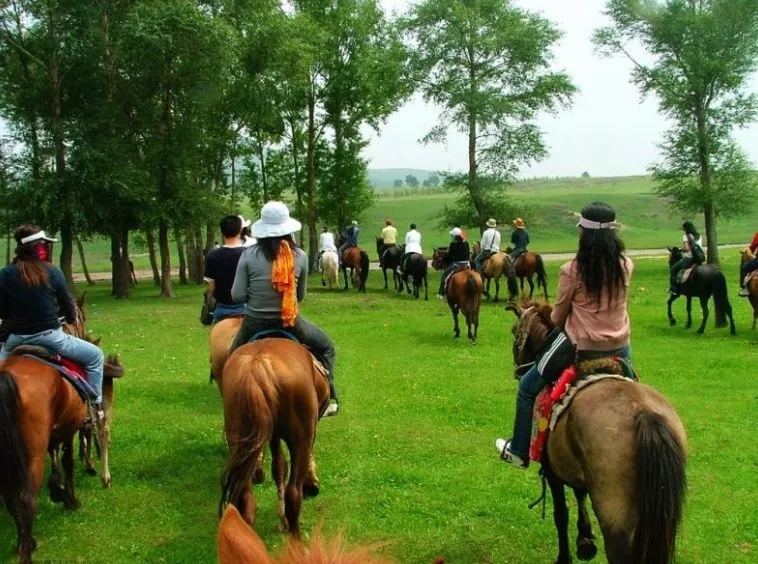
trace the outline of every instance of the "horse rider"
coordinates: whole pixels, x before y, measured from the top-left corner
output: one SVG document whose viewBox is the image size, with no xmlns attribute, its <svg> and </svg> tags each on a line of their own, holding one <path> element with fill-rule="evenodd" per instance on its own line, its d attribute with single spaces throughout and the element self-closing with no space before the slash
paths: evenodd
<svg viewBox="0 0 758 564">
<path fill-rule="evenodd" d="M 702 246 L 702 239 L 699 233 L 691 221 L 685 221 L 682 225 L 683 234 L 682 245 L 683 254 L 682 258 L 670 267 L 670 286 L 668 292 L 673 295 L 678 295 L 677 284 L 677 276 L 680 271 L 687 268 L 692 265 L 697 265 L 702 264 L 704 257 Z"/>
<path fill-rule="evenodd" d="M 233 301 L 231 294 L 232 285 L 240 258 L 246 249 L 241 238 L 244 222 L 243 216 L 227 215 L 221 219 L 219 226 L 223 239 L 223 245 L 209 252 L 205 260 L 204 280 L 207 284 L 211 284 L 213 296 L 216 301 L 216 306 L 213 312 L 213 320 L 214 324 L 227 317 L 244 314 L 244 304 L 238 304 Z"/>
<path fill-rule="evenodd" d="M 317 264 L 320 265 L 320 260 L 323 253 L 329 251 L 337 253 L 337 249 L 335 241 L 334 234 L 329 231 L 328 225 L 324 225 L 322 232 L 319 237 L 319 250 L 317 260 Z M 338 263 L 340 258 L 338 253 Z"/>
<path fill-rule="evenodd" d="M 468 242 L 463 239 L 462 230 L 458 227 L 454 227 L 450 232 L 452 239 L 447 250 L 447 259 L 451 262 L 441 275 L 439 289 L 437 295 L 438 299 L 444 299 L 445 295 L 445 282 L 448 276 L 458 269 L 469 267 L 470 249 Z"/>
<path fill-rule="evenodd" d="M 338 258 L 340 263 L 342 263 L 345 250 L 350 247 L 357 247 L 358 245 L 359 226 L 357 221 L 353 220 L 344 233 L 345 240 L 338 250 Z"/>
<path fill-rule="evenodd" d="M 257 238 L 257 244 L 245 252 L 238 265 L 231 293 L 233 301 L 245 304 L 244 320 L 231 345 L 230 353 L 259 333 L 268 330 L 281 330 L 293 335 L 320 360 L 327 372 L 329 382 L 331 402 L 326 411 L 325 416 L 336 415 L 339 409 L 337 392 L 334 383 L 335 347 L 325 331 L 300 316 L 298 304 L 306 296 L 308 268 L 308 255 L 294 244 L 293 234 L 301 230 L 302 224 L 290 216 L 288 207 L 283 202 L 269 201 L 261 208 L 261 218 L 252 225 L 252 234 Z"/>
<path fill-rule="evenodd" d="M 758 232 L 756 232 L 749 246 L 750 252 L 756 257 L 748 261 L 740 267 L 740 284 L 741 288 L 739 294 L 742 297 L 749 297 L 749 293 L 744 282 L 747 275 L 751 272 L 758 269 Z"/>
<path fill-rule="evenodd" d="M 527 251 L 527 247 L 530 241 L 529 233 L 526 228 L 526 224 L 522 218 L 518 217 L 512 222 L 514 229 L 512 232 L 510 241 L 513 246 L 512 250 L 509 254 L 511 262 L 515 262 L 518 257 Z"/>
<path fill-rule="evenodd" d="M 401 273 L 406 270 L 405 266 L 408 258 L 413 254 L 422 254 L 421 237 L 421 233 L 418 231 L 415 223 L 411 223 L 408 231 L 405 236 L 404 254 L 399 268 Z"/>
<path fill-rule="evenodd" d="M 500 249 L 501 235 L 496 229 L 497 224 L 495 218 L 489 218 L 486 223 L 487 229 L 483 232 L 481 243 L 480 252 L 475 259 L 475 265 L 476 271 L 480 274 L 482 274 L 484 261 L 492 255 L 498 253 Z"/>
<path fill-rule="evenodd" d="M 556 326 L 564 329 L 577 351 L 577 361 L 618 356 L 630 360 L 630 321 L 627 310 L 628 289 L 633 269 L 633 262 L 623 254 L 624 246 L 616 233 L 615 209 L 601 202 L 593 202 L 582 209 L 579 224 L 579 248 L 575 258 L 561 266 L 557 298 L 550 317 Z M 496 439 L 495 446 L 501 459 L 520 468 L 529 466 L 529 446 L 532 423 L 534 401 L 545 384 L 535 363 L 521 378 L 517 396 L 516 411 L 512 439 Z"/>
<path fill-rule="evenodd" d="M 48 237 L 42 229 L 36 225 L 24 224 L 15 229 L 14 236 L 17 244 L 16 255 L 11 264 L 0 270 L 0 316 L 9 333 L 0 351 L 0 361 L 4 361 L 15 347 L 21 345 L 32 345 L 41 347 L 81 364 L 85 371 L 88 382 L 96 394 L 96 398 L 91 403 L 98 426 L 104 417 L 102 406 L 102 388 L 104 361 L 103 352 L 97 345 L 64 332 L 59 319 L 60 310 L 67 324 L 77 323 L 77 313 L 74 301 L 67 288 L 63 272 L 52 264 L 54 238 Z"/>
<path fill-rule="evenodd" d="M 381 232 L 380 237 L 381 237 L 383 246 L 381 250 L 380 260 L 386 250 L 392 247 L 396 247 L 397 230 L 393 223 L 391 219 L 385 219 L 385 225 Z"/>
<path fill-rule="evenodd" d="M 247 220 L 241 215 L 238 216 L 241 221 L 242 226 L 241 231 L 241 242 L 242 246 L 246 248 L 252 246 L 256 243 L 256 239 L 252 236 L 251 231 L 251 220 Z"/>
</svg>

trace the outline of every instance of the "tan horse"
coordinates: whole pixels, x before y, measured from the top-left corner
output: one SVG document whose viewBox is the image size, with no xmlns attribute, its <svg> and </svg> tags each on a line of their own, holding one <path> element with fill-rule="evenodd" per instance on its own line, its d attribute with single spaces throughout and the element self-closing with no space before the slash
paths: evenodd
<svg viewBox="0 0 758 564">
<path fill-rule="evenodd" d="M 482 272 L 486 285 L 483 292 L 484 296 L 490 299 L 490 294 L 489 289 L 491 280 L 495 280 L 495 293 L 494 302 L 499 302 L 500 277 L 506 276 L 509 293 L 509 300 L 514 300 L 518 295 L 518 288 L 512 263 L 508 254 L 504 252 L 499 252 L 492 255 L 484 261 Z M 473 244 L 472 251 L 472 261 L 481 251 L 481 245 L 478 241 Z"/>
<path fill-rule="evenodd" d="M 661 394 L 647 385 L 619 379 L 604 379 L 580 390 L 549 436 L 543 463 L 543 471 L 550 487 L 554 503 L 554 518 L 559 540 L 558 564 L 571 562 L 568 537 L 568 514 L 564 486 L 574 489 L 579 509 L 577 551 L 579 560 L 591 559 L 597 552 L 585 504 L 588 494 L 602 531 L 609 564 L 634 563 L 668 564 L 674 560 L 676 538 L 681 518 L 686 486 L 685 472 L 687 440 L 682 422 L 670 402 Z M 519 317 L 514 328 L 514 362 L 519 369 L 534 360 L 536 351 L 554 327 L 550 319 L 551 306 L 527 303 L 506 306 Z"/>
<path fill-rule="evenodd" d="M 752 330 L 756 329 L 756 325 L 758 321 L 758 276 L 755 276 L 748 282 L 747 287 L 749 294 L 748 298 L 753 310 L 753 319 Z M 751 252 L 749 248 L 747 248 L 740 251 L 741 253 L 741 265 L 755 258 L 755 255 Z"/>
<path fill-rule="evenodd" d="M 324 251 L 319 260 L 322 277 L 322 286 L 328 287 L 330 290 L 337 287 L 338 281 L 338 256 L 336 252 L 332 251 Z"/>
<path fill-rule="evenodd" d="M 327 407 L 329 396 L 329 384 L 314 364 L 312 355 L 301 345 L 287 338 L 267 338 L 243 345 L 234 351 L 224 364 L 221 389 L 224 408 L 224 430 L 230 450 L 229 458 L 222 474 L 222 492 L 219 510 L 223 511 L 227 504 L 235 504 L 247 523 L 252 524 L 255 518 L 255 502 L 250 486 L 259 456 L 268 444 L 272 457 L 272 472 L 277 488 L 279 502 L 278 513 L 282 529 L 287 530 L 296 538 L 300 537 L 299 518 L 303 497 L 316 496 L 319 490 L 312 453 L 318 419 Z M 281 440 L 287 445 L 290 456 L 289 480 L 285 487 L 287 464 L 281 448 Z"/>
</svg>

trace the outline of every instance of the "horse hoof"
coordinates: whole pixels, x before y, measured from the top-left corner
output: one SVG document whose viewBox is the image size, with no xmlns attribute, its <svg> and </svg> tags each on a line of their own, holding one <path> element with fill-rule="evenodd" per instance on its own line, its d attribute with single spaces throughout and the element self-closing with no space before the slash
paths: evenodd
<svg viewBox="0 0 758 564">
<path fill-rule="evenodd" d="M 307 498 L 317 497 L 320 492 L 320 488 L 318 483 L 311 484 L 303 484 L 303 497 Z"/>
<path fill-rule="evenodd" d="M 102 479 L 104 489 L 108 489 L 111 487 L 112 481 L 111 477 L 109 476 L 105 477 L 103 477 L 103 481 Z"/>
<path fill-rule="evenodd" d="M 60 486 L 49 487 L 49 495 L 52 502 L 57 503 L 64 503 L 66 500 L 64 487 Z"/>
<path fill-rule="evenodd" d="M 577 539 L 577 558 L 582 561 L 587 561 L 591 560 L 596 556 L 597 552 L 597 547 L 593 540 L 584 538 L 585 539 Z"/>
<path fill-rule="evenodd" d="M 64 507 L 67 509 L 71 510 L 75 510 L 79 509 L 79 508 L 81 504 L 80 504 L 79 500 L 74 497 L 72 498 L 74 499 L 66 500 L 64 503 Z"/>
<path fill-rule="evenodd" d="M 326 283 L 323 279 L 322 281 L 322 287 L 325 287 L 326 285 Z"/>
<path fill-rule="evenodd" d="M 477 338 L 470 338 L 469 340 L 471 345 L 476 345 L 478 342 Z"/>
<path fill-rule="evenodd" d="M 93 467 L 88 467 L 86 470 L 87 475 L 91 476 L 93 477 L 97 475 L 97 472 L 95 468 Z"/>
</svg>

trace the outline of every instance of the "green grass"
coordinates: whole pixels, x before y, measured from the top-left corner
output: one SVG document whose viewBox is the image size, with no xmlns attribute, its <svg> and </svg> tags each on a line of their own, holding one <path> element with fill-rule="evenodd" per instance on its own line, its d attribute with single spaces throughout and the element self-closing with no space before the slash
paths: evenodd
<svg viewBox="0 0 758 564">
<path fill-rule="evenodd" d="M 516 383 L 512 377 L 511 336 L 512 315 L 500 305 L 483 303 L 479 345 L 453 338 L 449 309 L 437 300 L 417 301 L 380 289 L 380 273 L 371 272 L 367 294 L 321 291 L 314 281 L 303 312 L 329 332 L 338 347 L 337 380 L 343 400 L 341 415 L 320 423 L 316 448 L 322 495 L 303 504 L 302 527 L 309 532 L 321 524 L 329 536 L 343 529 L 350 543 L 381 543 L 383 552 L 401 562 L 427 563 L 440 553 L 452 564 L 550 562 L 556 555 L 556 538 L 549 511 L 546 522 L 526 506 L 540 493 L 536 468 L 523 472 L 505 466 L 494 456 L 493 439 L 509 435 L 514 410 Z M 89 291 L 90 330 L 103 338 L 104 350 L 121 353 L 127 373 L 117 384 L 111 463 L 114 485 L 106 491 L 77 464 L 77 487 L 82 506 L 77 512 L 65 511 L 40 494 L 35 533 L 39 542 L 38 562 L 214 562 L 220 471 L 225 460 L 220 399 L 216 387 L 208 384 L 207 330 L 198 325 L 199 287 L 178 287 L 175 300 L 160 300 L 146 283 L 127 301 L 112 301 L 104 284 Z M 758 359 L 758 332 L 750 332 L 748 304 L 734 295 L 735 276 L 728 276 L 738 333 L 734 338 L 709 323 L 705 335 L 666 324 L 666 266 L 661 260 L 638 259 L 630 296 L 634 362 L 643 379 L 669 397 L 684 421 L 689 436 L 688 495 L 680 539 L 678 563 L 758 561 L 758 491 L 755 487 L 758 451 L 748 427 L 758 412 L 754 375 Z M 255 488 L 259 510 L 256 528 L 270 548 L 280 548 L 274 489 L 270 481 Z M 15 533 L 9 515 L 0 511 L 0 560 L 10 558 Z M 552 293 L 559 264 L 547 264 Z M 736 269 L 735 257 L 727 256 L 724 267 L 729 274 Z M 683 322 L 684 303 L 676 303 L 677 318 Z M 577 513 L 572 506 L 571 535 Z M 701 318 L 695 305 L 695 324 Z"/>
</svg>

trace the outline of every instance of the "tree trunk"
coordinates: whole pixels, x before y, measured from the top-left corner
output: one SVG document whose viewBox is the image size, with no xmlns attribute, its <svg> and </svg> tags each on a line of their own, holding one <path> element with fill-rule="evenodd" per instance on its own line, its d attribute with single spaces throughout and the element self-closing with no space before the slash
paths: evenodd
<svg viewBox="0 0 758 564">
<path fill-rule="evenodd" d="M 90 275 L 86 262 L 85 255 L 82 243 L 79 237 L 75 236 L 74 239 L 78 252 L 83 273 L 86 281 L 89 286 L 94 286 L 95 284 Z"/>
<path fill-rule="evenodd" d="M 154 233 L 152 228 L 148 228 L 145 232 L 148 249 L 149 259 L 152 271 L 154 284 L 158 287 L 161 287 L 161 282 L 156 253 L 156 243 Z"/>
<path fill-rule="evenodd" d="M 290 121 L 291 133 L 291 149 L 293 165 L 294 178 L 294 182 L 296 193 L 296 217 L 304 217 L 303 186 L 301 175 L 299 152 L 299 148 L 297 136 L 297 128 L 294 121 Z"/>
<path fill-rule="evenodd" d="M 169 227 L 167 221 L 163 219 L 159 221 L 159 227 L 158 231 L 161 275 L 160 279 L 161 297 L 174 297 L 171 278 L 170 245 L 169 247 Z"/>
<path fill-rule="evenodd" d="M 699 174 L 702 191 L 705 196 L 705 201 L 703 206 L 707 251 L 706 259 L 709 264 L 719 265 L 719 257 L 715 210 L 713 204 L 712 174 L 710 160 L 710 151 L 708 140 L 707 124 L 704 110 L 696 112 L 698 144 Z"/>
<path fill-rule="evenodd" d="M 7 233 L 6 254 L 6 265 L 10 264 L 11 262 L 11 248 L 12 234 L 9 225 Z"/>
<path fill-rule="evenodd" d="M 268 200 L 268 181 L 266 168 L 266 164 L 263 144 L 262 139 L 258 136 L 258 150 L 260 162 L 261 172 L 261 176 L 263 191 L 263 195 L 262 204 L 265 204 Z"/>
<path fill-rule="evenodd" d="M 120 234 L 121 257 L 120 266 L 122 278 L 126 280 L 126 286 L 128 290 L 128 294 L 124 297 L 129 297 L 131 293 L 131 289 L 136 285 L 136 281 L 132 277 L 131 271 L 132 267 L 130 259 L 129 244 L 129 228 L 122 228 Z"/>
<path fill-rule="evenodd" d="M 186 256 L 187 262 L 188 277 L 190 281 L 195 282 L 197 279 L 197 264 L 196 257 L 197 249 L 194 234 L 194 228 L 188 227 L 184 233 L 187 258 Z"/>
<path fill-rule="evenodd" d="M 308 135 L 307 158 L 308 173 L 307 180 L 307 220 L 309 243 L 308 251 L 310 268 L 315 271 L 318 244 L 316 226 L 316 219 L 315 188 L 316 178 L 315 155 L 316 143 L 315 118 L 315 94 L 312 86 L 308 101 Z"/>
<path fill-rule="evenodd" d="M 184 245 L 184 241 L 182 237 L 181 230 L 177 228 L 174 231 L 175 240 L 177 248 L 179 261 L 179 276 L 181 285 L 188 285 L 187 268 L 187 263 Z"/>
<path fill-rule="evenodd" d="M 478 170 L 476 149 L 477 133 L 477 113 L 473 108 L 469 108 L 468 123 L 468 161 L 469 165 L 468 178 L 468 189 L 478 216 L 480 235 L 483 233 L 487 212 L 478 181 Z M 476 71 L 476 61 L 473 46 L 469 44 L 468 51 L 469 77 L 470 100 L 475 100 L 478 94 Z"/>
<path fill-rule="evenodd" d="M 113 297 L 120 299 L 125 299 L 129 297 L 130 293 L 130 287 L 128 279 L 124 272 L 122 257 L 121 234 L 116 227 L 111 234 L 111 253 L 112 275 L 112 288 L 111 293 Z"/>
</svg>

